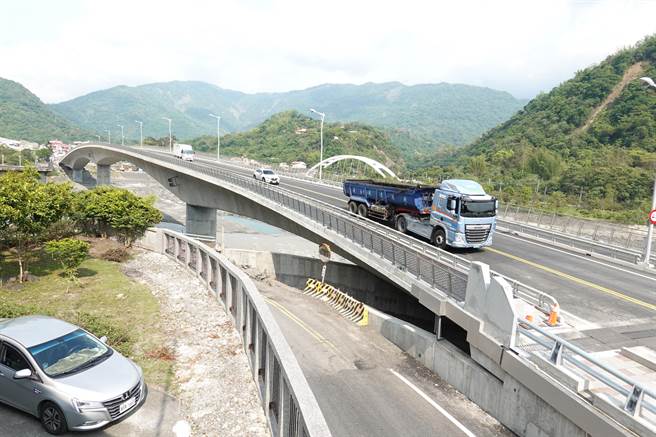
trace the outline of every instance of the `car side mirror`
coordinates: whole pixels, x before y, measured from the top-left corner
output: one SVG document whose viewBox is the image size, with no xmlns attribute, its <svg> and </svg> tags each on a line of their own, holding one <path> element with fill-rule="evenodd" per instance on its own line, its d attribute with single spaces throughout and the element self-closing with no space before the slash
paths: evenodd
<svg viewBox="0 0 656 437">
<path fill-rule="evenodd" d="M 31 377 L 32 376 L 32 372 L 31 369 L 21 369 L 23 370 L 16 371 L 14 375 L 14 379 L 27 379 Z"/>
<path fill-rule="evenodd" d="M 106 344 L 108 339 L 107 336 L 103 336 L 99 339 L 102 343 Z"/>
</svg>

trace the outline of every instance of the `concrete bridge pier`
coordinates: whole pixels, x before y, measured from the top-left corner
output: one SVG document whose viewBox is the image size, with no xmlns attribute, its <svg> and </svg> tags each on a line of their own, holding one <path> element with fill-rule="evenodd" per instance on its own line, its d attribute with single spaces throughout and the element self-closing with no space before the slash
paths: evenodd
<svg viewBox="0 0 656 437">
<path fill-rule="evenodd" d="M 110 165 L 104 165 L 98 164 L 97 167 L 96 186 L 105 185 L 111 185 L 111 169 Z"/>
<path fill-rule="evenodd" d="M 216 241 L 216 236 L 217 223 L 216 214 L 216 209 L 212 208 L 194 205 L 187 203 L 186 206 L 185 233 L 189 235 L 204 241 Z"/>
<path fill-rule="evenodd" d="M 77 183 L 81 183 L 83 182 L 84 168 L 80 169 L 72 169 L 72 177 L 73 181 Z"/>
</svg>

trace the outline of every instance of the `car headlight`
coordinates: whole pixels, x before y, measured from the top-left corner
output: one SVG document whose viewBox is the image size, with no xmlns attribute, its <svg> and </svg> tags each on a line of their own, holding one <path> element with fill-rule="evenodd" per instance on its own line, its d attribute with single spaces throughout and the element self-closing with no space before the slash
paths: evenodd
<svg viewBox="0 0 656 437">
<path fill-rule="evenodd" d="M 97 412 L 106 411 L 106 409 L 101 402 L 93 401 L 83 401 L 73 398 L 72 402 L 75 409 L 78 413 L 89 412 Z"/>
</svg>

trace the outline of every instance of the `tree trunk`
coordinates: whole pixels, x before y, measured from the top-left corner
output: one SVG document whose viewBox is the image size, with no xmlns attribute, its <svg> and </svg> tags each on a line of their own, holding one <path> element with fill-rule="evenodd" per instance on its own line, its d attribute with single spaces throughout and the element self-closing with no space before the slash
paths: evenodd
<svg viewBox="0 0 656 437">
<path fill-rule="evenodd" d="M 22 283 L 23 281 L 23 263 L 22 258 L 19 254 L 18 256 L 19 272 L 19 283 Z"/>
</svg>

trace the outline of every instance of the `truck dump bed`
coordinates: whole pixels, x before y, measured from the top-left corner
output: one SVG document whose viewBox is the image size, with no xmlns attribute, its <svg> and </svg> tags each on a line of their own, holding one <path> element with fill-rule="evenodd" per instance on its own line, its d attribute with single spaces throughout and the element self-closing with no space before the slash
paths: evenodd
<svg viewBox="0 0 656 437">
<path fill-rule="evenodd" d="M 390 205 L 399 210 L 416 214 L 429 214 L 435 187 L 431 186 L 381 182 L 370 180 L 362 180 L 350 179 L 343 182 L 343 193 L 354 201 L 365 202 L 369 204 Z"/>
</svg>

